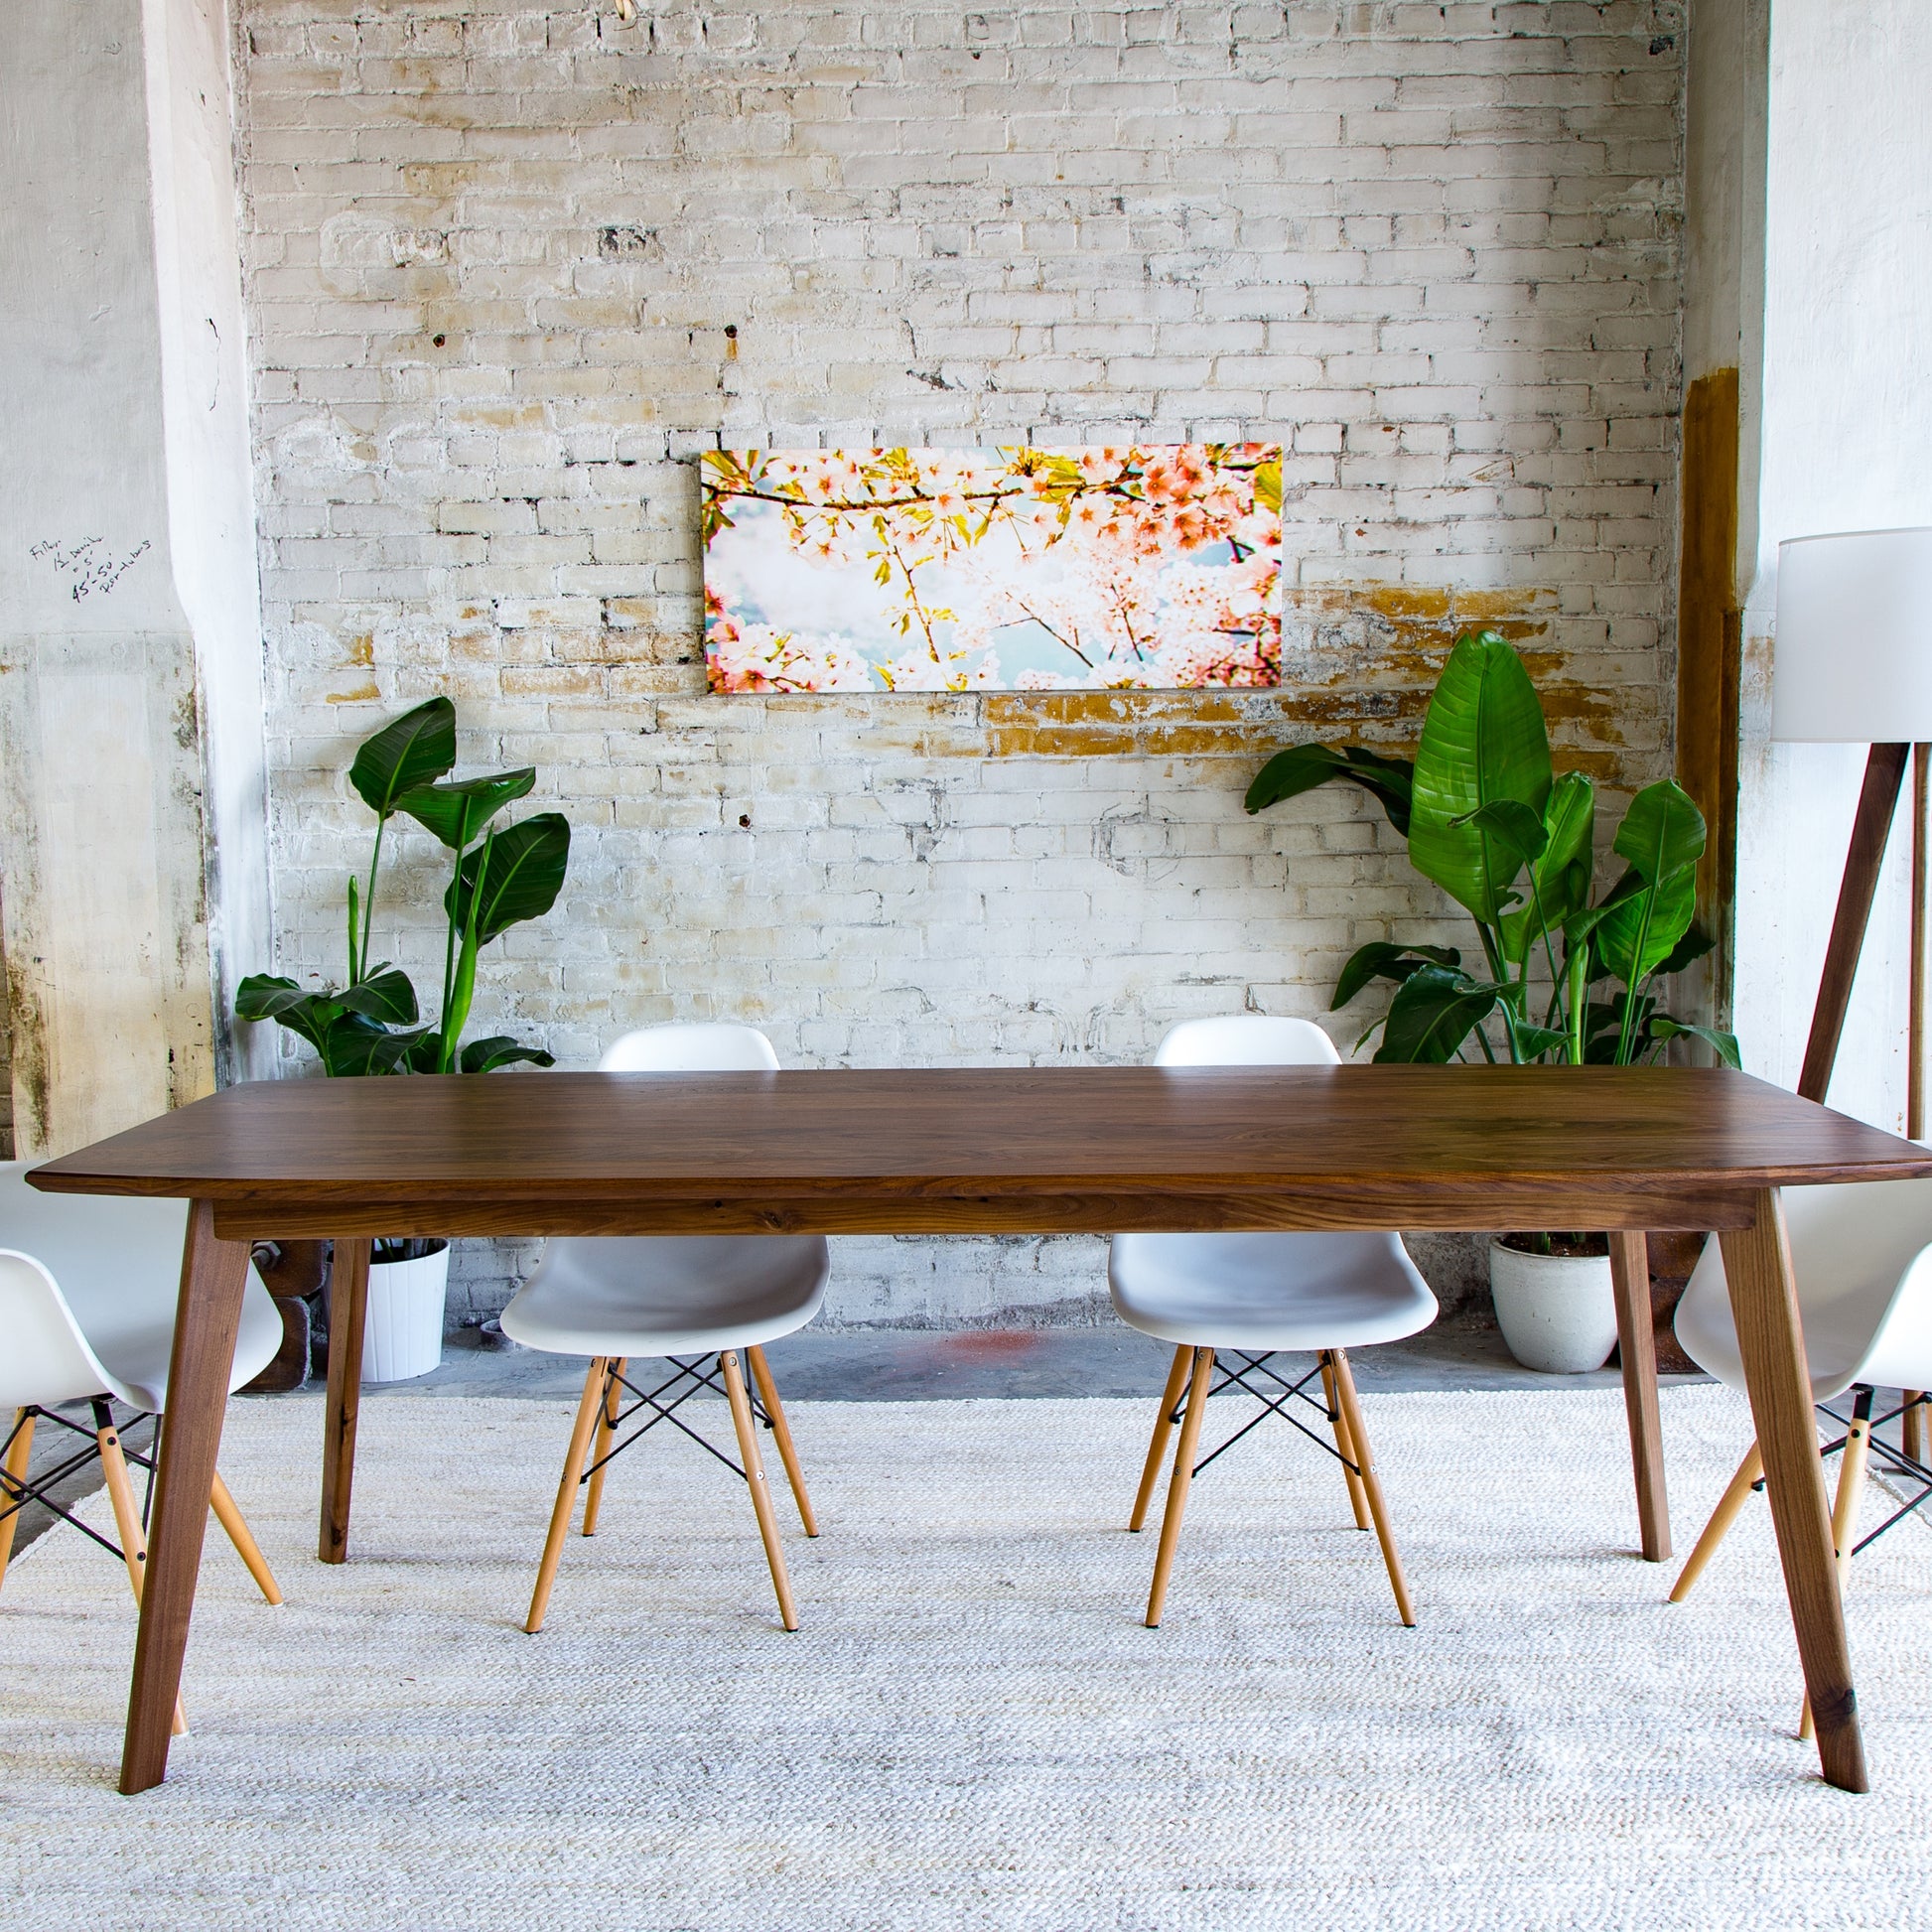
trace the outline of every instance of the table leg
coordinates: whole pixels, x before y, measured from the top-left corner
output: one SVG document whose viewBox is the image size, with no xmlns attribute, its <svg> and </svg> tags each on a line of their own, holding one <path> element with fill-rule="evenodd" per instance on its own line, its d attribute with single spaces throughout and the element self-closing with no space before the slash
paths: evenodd
<svg viewBox="0 0 1932 1932">
<path fill-rule="evenodd" d="M 1649 1562 L 1668 1561 L 1672 1551 L 1660 1419 L 1647 1244 L 1645 1233 L 1613 1232 L 1608 1236 L 1619 1342 L 1619 1353 L 1639 1516 L 1642 1557 Z"/>
<path fill-rule="evenodd" d="M 1868 1787 L 1835 1560 L 1832 1531 L 1787 1238 L 1778 1193 L 1770 1189 L 1757 1195 L 1754 1226 L 1722 1232 L 1721 1241 L 1736 1331 L 1805 1681 L 1816 1723 L 1822 1770 L 1828 1783 L 1859 1793 Z"/>
<path fill-rule="evenodd" d="M 338 1238 L 335 1243 L 330 1293 L 330 1332 L 318 1557 L 324 1563 L 345 1562 L 366 1314 L 371 1240 Z"/>
<path fill-rule="evenodd" d="M 249 1255 L 248 1244 L 215 1237 L 211 1203 L 197 1200 L 190 1207 L 168 1384 L 166 1423 L 162 1437 L 126 1726 L 120 1790 L 130 1796 L 160 1783 L 164 1776 L 213 1480 Z"/>
</svg>

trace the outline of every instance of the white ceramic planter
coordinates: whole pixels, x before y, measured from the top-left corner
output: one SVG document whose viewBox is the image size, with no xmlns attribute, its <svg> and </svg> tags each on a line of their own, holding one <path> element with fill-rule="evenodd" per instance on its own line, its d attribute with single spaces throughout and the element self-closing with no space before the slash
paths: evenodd
<svg viewBox="0 0 1932 1932">
<path fill-rule="evenodd" d="M 446 1242 L 433 1253 L 418 1260 L 370 1264 L 361 1377 L 363 1384 L 396 1382 L 421 1376 L 435 1369 L 441 1361 L 450 1249 Z"/>
<path fill-rule="evenodd" d="M 1610 1258 L 1545 1256 L 1521 1252 L 1492 1241 L 1489 1250 L 1492 1297 L 1498 1323 L 1513 1356 L 1525 1367 L 1548 1373 L 1581 1373 L 1602 1367 L 1616 1341 L 1616 1321 Z"/>
</svg>

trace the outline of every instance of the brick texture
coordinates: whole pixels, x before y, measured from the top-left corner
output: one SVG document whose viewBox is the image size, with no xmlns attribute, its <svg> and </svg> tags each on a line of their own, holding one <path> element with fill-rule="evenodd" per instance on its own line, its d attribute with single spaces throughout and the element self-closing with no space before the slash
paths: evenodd
<svg viewBox="0 0 1932 1932">
<path fill-rule="evenodd" d="M 267 621 L 276 907 L 284 971 L 339 972 L 341 889 L 367 822 L 343 781 L 350 745 L 380 717 L 439 690 L 459 701 L 466 768 L 530 761 L 578 837 L 565 902 L 493 949 L 477 1011 L 582 1064 L 630 1025 L 734 1016 L 764 1026 L 790 1064 L 1138 1060 L 1174 1019 L 1236 1009 L 1322 1015 L 1338 961 L 1366 938 L 1455 929 L 1376 813 L 1332 791 L 1249 820 L 1240 792 L 1269 749 L 1319 732 L 1403 744 L 1454 632 L 1487 621 L 1519 640 L 1544 687 L 1567 759 L 1621 786 L 1669 768 L 1684 10 L 1664 3 L 1071 6 L 980 11 L 883 1 L 639 14 L 485 0 L 241 0 L 236 51 Z M 1288 685 L 1268 694 L 721 699 L 702 692 L 694 453 L 707 447 L 1092 441 L 1277 438 L 1287 451 Z M 1079 1317 L 1102 1287 L 1093 1242 L 846 1243 L 831 1309 L 843 1321 Z M 409 838 L 380 913 L 383 949 L 436 981 L 432 850 Z M 522 1256 L 477 1243 L 458 1271 L 471 1315 L 500 1303 Z"/>
</svg>

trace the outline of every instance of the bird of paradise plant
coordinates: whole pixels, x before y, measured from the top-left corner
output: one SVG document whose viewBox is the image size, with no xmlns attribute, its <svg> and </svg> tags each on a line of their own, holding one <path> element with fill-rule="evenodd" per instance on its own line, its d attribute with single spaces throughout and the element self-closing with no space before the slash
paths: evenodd
<svg viewBox="0 0 1932 1932">
<path fill-rule="evenodd" d="M 505 806 L 529 793 L 535 781 L 534 766 L 465 780 L 442 782 L 456 762 L 456 713 L 449 698 L 435 697 L 382 727 L 361 744 L 349 768 L 350 783 L 377 818 L 366 884 L 351 877 L 346 887 L 346 974 L 344 984 L 310 992 L 287 976 L 251 975 L 237 989 L 236 1013 L 246 1021 L 273 1021 L 313 1046 L 330 1076 L 490 1070 L 518 1062 L 551 1066 L 553 1055 L 503 1035 L 463 1042 L 474 999 L 480 952 L 510 925 L 547 913 L 560 893 L 568 866 L 570 827 L 561 812 L 543 812 L 498 830 L 489 823 Z M 373 917 L 386 830 L 398 812 L 424 825 L 453 853 L 453 876 L 443 900 L 447 923 L 442 996 L 434 1025 L 421 1024 L 417 994 L 406 972 L 386 962 L 371 963 Z"/>
<path fill-rule="evenodd" d="M 1500 634 L 1485 631 L 1457 638 L 1433 695 L 1413 761 L 1355 747 L 1298 746 L 1279 753 L 1257 773 L 1245 800 L 1251 814 L 1337 778 L 1367 788 L 1408 843 L 1411 862 L 1470 914 L 1482 949 L 1482 971 L 1465 968 L 1458 948 L 1376 940 L 1357 949 L 1338 975 L 1330 1010 L 1347 1006 L 1377 980 L 1396 985 L 1388 1009 L 1362 1034 L 1357 1049 L 1379 1031 L 1378 1062 L 1437 1062 L 1470 1058 L 1626 1065 L 1656 1058 L 1674 1038 L 1702 1041 L 1729 1066 L 1740 1064 L 1732 1035 L 1665 1014 L 1655 986 L 1707 952 L 1713 943 L 1694 926 L 1696 869 L 1706 845 L 1706 824 L 1695 802 L 1671 779 L 1638 790 L 1611 840 L 1624 869 L 1603 897 L 1593 899 L 1595 792 L 1585 772 L 1554 773 L 1543 708 L 1519 656 Z"/>
</svg>

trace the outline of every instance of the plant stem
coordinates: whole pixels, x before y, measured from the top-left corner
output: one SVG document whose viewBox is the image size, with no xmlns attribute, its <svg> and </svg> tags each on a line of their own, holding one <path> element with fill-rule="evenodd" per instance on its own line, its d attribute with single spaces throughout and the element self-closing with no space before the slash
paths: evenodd
<svg viewBox="0 0 1932 1932">
<path fill-rule="evenodd" d="M 1584 1064 L 1586 1006 L 1587 991 L 1587 964 L 1590 942 L 1586 938 L 1581 944 L 1573 948 L 1566 962 L 1566 975 L 1569 982 L 1569 1002 L 1568 1023 L 1570 1063 L 1577 1065 Z"/>
<path fill-rule="evenodd" d="M 458 928 L 458 911 L 454 908 L 449 915 L 443 988 L 439 1013 L 439 1035 L 447 1033 L 451 1006 Z M 461 883 L 464 849 L 467 844 L 470 801 L 466 798 L 461 807 L 458 828 L 455 900 L 458 909 L 462 906 Z"/>
<path fill-rule="evenodd" d="M 494 838 L 493 829 L 483 840 L 475 881 L 467 902 L 462 946 L 439 1050 L 438 1072 L 449 1072 L 455 1059 L 458 1040 L 467 1022 L 473 1000 L 479 943 L 477 933 L 481 902 Z"/>
<path fill-rule="evenodd" d="M 365 897 L 362 909 L 362 927 L 359 955 L 353 949 L 350 964 L 350 984 L 358 982 L 367 962 L 377 876 L 388 813 L 379 813 Z"/>
<path fill-rule="evenodd" d="M 356 881 L 352 875 L 347 882 L 347 973 L 346 984 L 353 987 L 359 980 L 357 953 L 358 896 Z"/>
<path fill-rule="evenodd" d="M 1627 1066 L 1629 1049 L 1639 992 L 1639 981 L 1650 976 L 1642 974 L 1642 961 L 1658 888 L 1651 885 L 1644 894 L 1644 905 L 1632 958 L 1638 975 L 1627 986 L 1615 1064 Z"/>
</svg>

